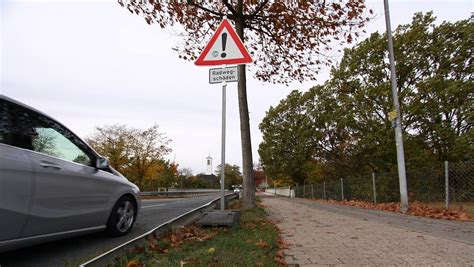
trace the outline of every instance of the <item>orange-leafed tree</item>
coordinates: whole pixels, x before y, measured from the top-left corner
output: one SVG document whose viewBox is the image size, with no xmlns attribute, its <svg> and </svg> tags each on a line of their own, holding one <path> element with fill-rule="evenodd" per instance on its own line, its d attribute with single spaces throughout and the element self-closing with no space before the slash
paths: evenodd
<svg viewBox="0 0 474 267">
<path fill-rule="evenodd" d="M 119 3 L 133 13 L 143 16 L 148 24 L 156 23 L 162 28 L 180 25 L 184 32 L 181 36 L 184 40 L 180 46 L 174 48 L 179 54 L 179 58 L 195 61 L 224 16 L 233 21 L 237 33 L 248 49 L 255 61 L 248 67 L 253 71 L 254 77 L 262 81 L 287 84 L 292 81 L 314 80 L 322 66 L 331 64 L 329 53 L 333 46 L 333 42 L 351 42 L 368 20 L 364 0 L 292 1 L 246 1 L 242 0 L 226 1 L 173 1 L 161 2 L 154 0 L 118 0 Z M 252 175 L 253 166 L 246 82 L 246 65 L 239 65 L 239 73 L 238 90 L 243 168 L 243 208 L 251 208 L 255 206 L 255 182 Z"/>
<path fill-rule="evenodd" d="M 266 175 L 264 171 L 262 170 L 254 169 L 253 174 L 256 186 L 256 187 L 260 188 L 264 185 L 267 185 L 265 184 L 266 180 Z"/>
<path fill-rule="evenodd" d="M 121 172 L 140 187 L 148 183 L 150 179 L 154 179 L 163 169 L 164 160 L 163 157 L 171 152 L 169 145 L 172 139 L 167 138 L 165 134 L 159 130 L 159 126 L 155 124 L 151 127 L 144 130 L 128 127 L 125 125 L 106 125 L 102 127 L 96 127 L 94 133 L 86 139 L 98 153 L 109 158 L 111 166 Z"/>
</svg>

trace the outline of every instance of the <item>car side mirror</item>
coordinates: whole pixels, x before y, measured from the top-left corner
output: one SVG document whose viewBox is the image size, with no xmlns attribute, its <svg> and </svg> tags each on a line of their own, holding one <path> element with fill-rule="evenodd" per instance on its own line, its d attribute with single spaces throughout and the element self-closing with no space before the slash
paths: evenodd
<svg viewBox="0 0 474 267">
<path fill-rule="evenodd" d="M 97 159 L 96 164 L 96 168 L 98 169 L 102 169 L 104 170 L 109 169 L 110 165 L 109 167 L 109 160 L 107 158 L 100 156 Z"/>
</svg>

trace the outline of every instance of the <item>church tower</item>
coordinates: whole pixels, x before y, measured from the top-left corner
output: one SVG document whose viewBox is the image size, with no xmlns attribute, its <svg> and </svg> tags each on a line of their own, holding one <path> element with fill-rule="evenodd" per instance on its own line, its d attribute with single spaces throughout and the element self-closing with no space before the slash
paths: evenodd
<svg viewBox="0 0 474 267">
<path fill-rule="evenodd" d="M 212 158 L 210 155 L 206 158 L 207 162 L 207 169 L 206 173 L 207 175 L 211 175 L 212 173 Z"/>
</svg>

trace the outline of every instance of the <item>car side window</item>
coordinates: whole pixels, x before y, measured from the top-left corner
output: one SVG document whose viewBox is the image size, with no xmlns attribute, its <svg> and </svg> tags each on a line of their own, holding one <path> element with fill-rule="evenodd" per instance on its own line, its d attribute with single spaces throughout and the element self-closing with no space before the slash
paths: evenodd
<svg viewBox="0 0 474 267">
<path fill-rule="evenodd" d="M 52 156 L 60 158 L 66 160 L 86 165 L 91 165 L 91 160 L 89 156 L 81 150 L 81 149 L 65 136 L 59 132 L 55 129 L 50 127 L 38 126 L 40 127 L 33 127 L 36 133 L 32 140 L 32 144 L 33 150 L 42 153 Z"/>
<path fill-rule="evenodd" d="M 0 99 L 0 143 L 2 143 L 22 148 L 28 149 L 32 149 L 31 138 L 33 134 L 33 130 L 30 124 L 31 118 L 27 112 L 22 111 L 22 108 L 7 101 L 3 99 Z"/>
<path fill-rule="evenodd" d="M 93 166 L 93 157 L 87 151 L 84 144 L 73 134 L 56 122 L 42 115 L 17 105 L 0 99 L 0 115 L 2 119 L 0 123 L 0 143 L 5 143 L 14 146 L 31 150 L 66 160 L 86 165 Z"/>
</svg>

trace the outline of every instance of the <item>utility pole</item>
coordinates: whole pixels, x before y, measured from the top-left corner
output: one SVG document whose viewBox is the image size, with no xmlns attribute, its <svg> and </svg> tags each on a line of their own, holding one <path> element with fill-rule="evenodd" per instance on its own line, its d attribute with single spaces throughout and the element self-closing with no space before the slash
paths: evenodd
<svg viewBox="0 0 474 267">
<path fill-rule="evenodd" d="M 393 104 L 394 108 L 393 113 L 394 120 L 396 145 L 397 153 L 397 160 L 399 179 L 400 194 L 401 208 L 401 212 L 405 213 L 408 209 L 408 202 L 407 187 L 405 167 L 403 140 L 402 133 L 401 120 L 400 105 L 399 105 L 396 76 L 394 57 L 393 42 L 392 37 L 390 17 L 389 9 L 388 0 L 384 0 L 385 16 L 387 34 L 389 55 L 391 76 L 391 81 Z"/>
</svg>

